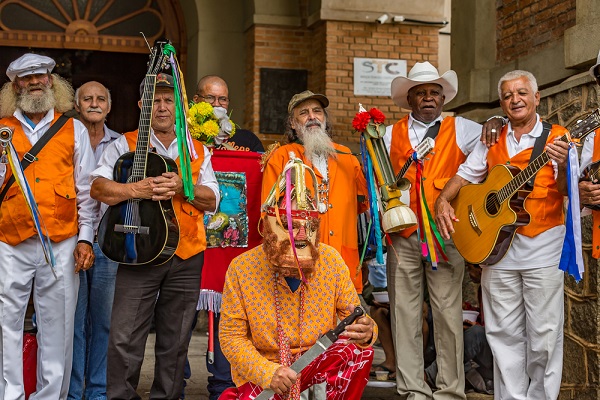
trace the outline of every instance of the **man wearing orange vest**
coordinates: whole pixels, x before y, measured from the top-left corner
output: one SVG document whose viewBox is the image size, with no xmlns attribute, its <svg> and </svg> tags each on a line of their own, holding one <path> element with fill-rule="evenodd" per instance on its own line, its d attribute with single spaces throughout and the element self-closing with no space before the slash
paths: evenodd
<svg viewBox="0 0 600 400">
<path fill-rule="evenodd" d="M 394 251 L 388 251 L 387 264 L 388 286 L 391 308 L 391 321 L 397 361 L 397 389 L 399 394 L 410 400 L 441 399 L 464 399 L 462 299 L 462 284 L 464 273 L 464 262 L 451 241 L 446 241 L 445 247 L 449 262 L 440 262 L 436 269 L 423 257 L 417 227 L 412 227 L 391 235 Z M 384 138 L 390 153 L 390 160 L 397 174 L 416 146 L 423 141 L 429 129 L 439 123 L 439 131 L 435 137 L 435 148 L 423 165 L 422 183 L 425 193 L 425 201 L 431 211 L 436 198 L 449 178 L 453 176 L 460 165 L 478 142 L 482 131 L 481 125 L 460 117 L 442 117 L 442 107 L 456 96 L 458 84 L 456 73 L 450 70 L 440 76 L 437 69 L 427 61 L 415 64 L 406 77 L 395 77 L 391 87 L 392 99 L 399 106 L 412 112 L 393 125 Z M 435 384 L 438 390 L 434 393 L 424 380 L 424 367 L 422 333 L 424 290 L 426 282 L 431 302 L 432 315 L 436 325 L 434 332 L 438 364 L 442 373 L 437 375 Z M 416 166 L 412 165 L 405 176 L 411 183 L 410 207 L 417 214 Z"/>
<path fill-rule="evenodd" d="M 308 90 L 293 96 L 288 105 L 287 136 L 289 143 L 272 152 L 265 167 L 263 176 L 261 202 L 265 201 L 270 191 L 289 159 L 294 156 L 300 158 L 302 162 L 312 167 L 317 177 L 321 202 L 318 207 L 321 219 L 320 241 L 333 247 L 340 253 L 350 271 L 350 277 L 358 293 L 362 294 L 362 280 L 359 262 L 358 235 L 357 227 L 358 215 L 367 209 L 366 195 L 367 191 L 366 181 L 358 160 L 347 147 L 334 143 L 331 139 L 331 126 L 326 109 L 330 103 L 326 96 Z M 308 178 L 311 185 L 312 178 Z"/>
<path fill-rule="evenodd" d="M 600 129 L 597 129 L 594 134 L 588 136 L 585 140 L 582 150 L 580 163 L 582 171 L 593 162 L 600 161 Z M 584 205 L 596 205 L 600 204 L 600 183 L 586 180 L 579 183 L 580 199 L 580 203 Z M 600 225 L 600 211 L 592 210 L 593 221 L 592 240 L 593 241 L 592 256 L 598 260 L 600 257 L 600 229 L 596 228 Z M 590 68 L 589 73 L 599 86 L 600 84 L 600 52 L 599 52 L 596 64 Z"/>
<path fill-rule="evenodd" d="M 149 398 L 179 398 L 183 387 L 183 374 L 189 339 L 189 334 L 195 314 L 200 287 L 200 280 L 206 242 L 203 220 L 204 211 L 215 211 L 219 201 L 219 189 L 210 161 L 210 152 L 199 142 L 193 141 L 198 158 L 190 163 L 194 182 L 194 201 L 188 202 L 184 196 L 182 180 L 178 173 L 168 172 L 156 177 L 148 177 L 135 183 L 121 183 L 113 181 L 113 169 L 118 158 L 124 153 L 135 150 L 138 137 L 138 130 L 124 134 L 106 148 L 92 177 L 92 197 L 111 206 L 130 199 L 172 200 L 179 225 L 180 240 L 175 254 L 169 261 L 157 266 L 131 266 L 120 264 L 117 273 L 108 350 L 107 394 L 109 399 L 129 399 L 140 398 L 136 392 L 147 338 L 154 314 L 156 335 L 156 373 Z M 160 155 L 176 160 L 179 169 L 178 147 L 175 131 L 175 103 L 173 77 L 160 72 L 156 77 L 149 146 Z"/>
<path fill-rule="evenodd" d="M 3 190 L 11 183 L 0 208 L 0 366 L 2 378 L 0 382 L 0 399 L 24 399 L 22 359 L 23 335 L 23 323 L 32 286 L 38 331 L 37 389 L 32 398 L 52 400 L 66 398 L 71 374 L 75 309 L 79 284 L 77 272 L 90 268 L 94 261 L 92 246 L 94 234 L 94 220 L 99 204 L 90 197 L 89 176 L 94 167 L 94 158 L 87 131 L 80 122 L 69 118 L 34 158 L 29 153 L 61 115 L 73 107 L 73 90 L 69 83 L 51 72 L 56 64 L 51 58 L 35 54 L 26 54 L 9 64 L 7 75 L 11 81 L 5 84 L 0 94 L 1 114 L 0 126 L 8 126 L 12 131 L 12 143 L 19 159 L 25 159 L 31 162 L 24 172 L 43 221 L 36 227 L 20 185 L 11 180 L 14 172 L 6 161 L 0 164 L 0 180 Z M 50 239 L 55 266 L 45 257 L 40 240 L 40 230 Z"/>
<path fill-rule="evenodd" d="M 550 159 L 536 174 L 531 194 L 526 198 L 524 205 L 531 217 L 529 224 L 518 228 L 505 257 L 493 265 L 483 265 L 481 282 L 483 305 L 486 321 L 486 336 L 494 357 L 494 394 L 499 399 L 556 399 L 559 395 L 562 370 L 563 342 L 563 285 L 564 273 L 558 268 L 565 234 L 563 203 L 567 190 L 567 161 L 569 145 L 558 139 L 566 133 L 566 129 L 558 125 L 548 126 L 548 133 L 535 109 L 539 106 L 540 95 L 535 77 L 527 71 L 516 70 L 507 73 L 499 80 L 498 91 L 501 107 L 510 122 L 502 129 L 498 143 L 488 149 L 483 143 L 479 143 L 457 173 L 446 185 L 436 201 L 436 221 L 443 237 L 448 238 L 453 231 L 454 211 L 449 202 L 455 198 L 460 188 L 469 183 L 482 182 L 493 166 L 506 163 L 523 169 L 529 164 L 536 140 L 539 136 Z"/>
</svg>

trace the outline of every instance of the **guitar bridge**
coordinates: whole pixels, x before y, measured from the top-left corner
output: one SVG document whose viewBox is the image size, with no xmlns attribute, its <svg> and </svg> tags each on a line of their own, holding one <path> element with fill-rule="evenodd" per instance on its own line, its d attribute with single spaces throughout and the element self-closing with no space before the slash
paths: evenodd
<svg viewBox="0 0 600 400">
<path fill-rule="evenodd" d="M 148 235 L 149 233 L 149 227 L 145 226 L 137 226 L 129 225 L 115 224 L 114 230 L 115 232 L 128 233 L 141 234 Z"/>
<path fill-rule="evenodd" d="M 475 214 L 473 210 L 473 206 L 469 204 L 468 209 L 468 213 L 469 221 L 472 227 L 479 236 L 483 233 L 482 232 L 478 225 L 478 223 Z"/>
</svg>

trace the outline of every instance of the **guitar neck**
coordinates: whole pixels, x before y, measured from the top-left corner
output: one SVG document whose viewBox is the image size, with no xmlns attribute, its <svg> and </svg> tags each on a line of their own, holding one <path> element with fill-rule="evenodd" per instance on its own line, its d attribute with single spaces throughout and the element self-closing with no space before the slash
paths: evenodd
<svg viewBox="0 0 600 400">
<path fill-rule="evenodd" d="M 397 181 L 402 178 L 403 178 L 407 171 L 414 161 L 411 155 L 400 170 L 396 177 L 396 181 Z"/>
<path fill-rule="evenodd" d="M 551 160 L 545 149 L 540 155 L 530 162 L 528 166 L 520 172 L 498 192 L 498 198 L 500 202 L 502 202 L 510 198 L 528 181 Z M 570 134 L 565 134 L 558 139 L 568 144 L 570 141 Z M 582 139 L 594 130 L 593 128 L 581 134 L 577 133 L 577 138 Z"/>
<path fill-rule="evenodd" d="M 148 74 L 145 78 L 144 88 L 141 102 L 142 102 L 138 128 L 138 135 L 131 174 L 131 179 L 136 180 L 144 179 L 146 175 L 146 168 L 149 148 L 151 125 L 154 96 L 155 89 L 156 75 Z"/>
</svg>

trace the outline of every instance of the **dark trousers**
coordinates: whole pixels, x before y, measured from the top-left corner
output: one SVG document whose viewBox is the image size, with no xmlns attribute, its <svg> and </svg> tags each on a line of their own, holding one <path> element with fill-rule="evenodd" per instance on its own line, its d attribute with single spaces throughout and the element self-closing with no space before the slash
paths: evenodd
<svg viewBox="0 0 600 400">
<path fill-rule="evenodd" d="M 220 313 L 214 313 L 214 323 L 213 327 L 214 331 L 213 335 L 214 351 L 214 361 L 212 364 L 208 362 L 208 353 L 207 351 L 206 362 L 207 371 L 211 374 L 208 378 L 208 382 L 207 389 L 209 393 L 209 400 L 217 400 L 224 390 L 230 387 L 235 387 L 231 374 L 231 366 L 221 350 L 218 332 L 220 317 Z M 184 373 L 184 379 L 191 379 L 191 367 L 187 358 Z M 196 324 L 198 312 L 197 311 L 192 330 L 192 332 Z M 181 399 L 185 399 L 185 393 L 182 391 Z M 184 388 L 186 384 L 184 381 Z"/>
<path fill-rule="evenodd" d="M 189 342 L 189 334 L 195 314 L 199 293 L 201 272 L 204 259 L 204 252 L 184 260 L 175 256 L 165 264 L 158 266 L 130 266 L 120 265 L 117 273 L 108 350 L 107 393 L 108 399 L 141 399 L 136 391 L 139 379 L 147 339 L 153 315 L 155 320 L 156 341 L 155 346 L 155 369 L 154 378 L 150 393 L 150 399 L 178 399 L 183 387 L 184 368 Z"/>
<path fill-rule="evenodd" d="M 217 400 L 225 389 L 236 386 L 235 385 L 232 380 L 231 373 L 231 366 L 221 350 L 218 332 L 219 330 L 220 313 L 214 313 L 214 360 L 213 364 L 208 363 L 208 358 L 207 361 L 207 371 L 213 375 L 208 377 L 208 384 L 207 388 L 209 392 L 209 400 Z"/>
</svg>

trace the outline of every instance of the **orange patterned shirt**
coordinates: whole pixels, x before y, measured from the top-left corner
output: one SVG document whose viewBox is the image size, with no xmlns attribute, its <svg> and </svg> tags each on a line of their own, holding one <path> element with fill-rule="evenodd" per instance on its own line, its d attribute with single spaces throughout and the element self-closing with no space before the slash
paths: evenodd
<svg viewBox="0 0 600 400">
<path fill-rule="evenodd" d="M 221 348 L 231 365 L 233 381 L 238 387 L 247 382 L 251 382 L 264 388 L 268 387 L 275 372 L 279 366 L 279 348 L 277 342 L 277 327 L 274 290 L 275 286 L 274 270 L 268 262 L 261 245 L 242 254 L 233 260 L 227 272 L 223 295 L 219 333 Z M 360 302 L 349 275 L 349 271 L 339 253 L 331 246 L 319 244 L 320 257 L 315 272 L 309 279 L 305 288 L 304 313 L 301 328 L 299 323 L 301 287 L 292 292 L 283 277 L 279 276 L 277 282 L 281 311 L 280 315 L 282 326 L 289 338 L 292 355 L 308 350 L 320 336 L 337 325 L 337 319 L 344 319 Z M 372 343 L 377 339 L 377 329 L 375 325 Z"/>
</svg>

